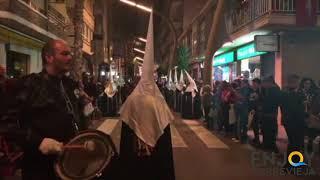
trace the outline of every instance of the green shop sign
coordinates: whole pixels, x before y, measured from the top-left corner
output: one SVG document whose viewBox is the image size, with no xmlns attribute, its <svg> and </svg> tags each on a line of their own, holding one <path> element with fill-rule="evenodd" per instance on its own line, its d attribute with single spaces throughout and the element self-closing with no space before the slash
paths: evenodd
<svg viewBox="0 0 320 180">
<path fill-rule="evenodd" d="M 254 43 L 250 44 L 249 44 L 242 47 L 237 50 L 237 60 L 241 60 L 246 59 L 252 57 L 254 57 L 260 55 L 268 53 L 266 52 L 257 52 L 255 49 Z"/>
<path fill-rule="evenodd" d="M 234 60 L 234 52 L 227 52 L 229 53 L 225 53 L 217 56 L 213 58 L 213 66 L 217 66 L 233 62 Z"/>
</svg>

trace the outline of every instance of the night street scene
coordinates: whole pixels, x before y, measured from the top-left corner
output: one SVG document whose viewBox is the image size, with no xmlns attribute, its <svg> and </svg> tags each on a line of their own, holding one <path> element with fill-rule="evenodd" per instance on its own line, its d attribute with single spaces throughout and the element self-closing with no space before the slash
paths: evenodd
<svg viewBox="0 0 320 180">
<path fill-rule="evenodd" d="M 320 180 L 320 0 L 0 0 L 0 180 L 225 180 Z"/>
</svg>

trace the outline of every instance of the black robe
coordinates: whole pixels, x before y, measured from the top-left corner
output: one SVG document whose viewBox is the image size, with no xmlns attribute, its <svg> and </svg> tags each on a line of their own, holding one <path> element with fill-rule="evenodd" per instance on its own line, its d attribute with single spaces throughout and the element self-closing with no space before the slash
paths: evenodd
<svg viewBox="0 0 320 180">
<path fill-rule="evenodd" d="M 98 101 L 98 106 L 102 113 L 105 118 L 107 116 L 112 117 L 117 116 L 118 112 L 118 93 L 116 93 L 112 98 L 108 97 L 104 92 L 103 95 L 99 96 Z"/>
<path fill-rule="evenodd" d="M 183 97 L 182 91 L 176 90 L 176 107 L 175 111 L 177 112 L 181 112 L 182 106 L 182 95 Z"/>
<path fill-rule="evenodd" d="M 194 118 L 196 119 L 200 119 L 201 118 L 203 114 L 201 106 L 201 99 L 199 94 L 198 92 L 194 98 L 193 105 Z"/>
<path fill-rule="evenodd" d="M 159 139 L 154 150 L 154 151 L 150 157 L 138 157 L 136 153 L 133 149 L 135 145 L 134 142 L 135 134 L 133 130 L 128 126 L 124 123 L 122 123 L 121 137 L 120 150 L 120 163 L 121 171 L 119 180 L 137 179 L 138 180 L 175 180 L 174 168 L 171 137 L 170 128 L 170 124 L 164 129 L 164 133 Z"/>
<path fill-rule="evenodd" d="M 182 110 L 181 114 L 182 118 L 187 119 L 192 119 L 194 118 L 193 101 L 192 93 L 190 92 L 185 92 L 182 97 Z"/>
</svg>

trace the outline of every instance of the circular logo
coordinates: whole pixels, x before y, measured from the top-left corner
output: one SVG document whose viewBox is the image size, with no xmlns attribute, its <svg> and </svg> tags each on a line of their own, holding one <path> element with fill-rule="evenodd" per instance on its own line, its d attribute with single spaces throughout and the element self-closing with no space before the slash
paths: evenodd
<svg viewBox="0 0 320 180">
<path fill-rule="evenodd" d="M 302 153 L 301 153 L 297 151 L 294 151 L 290 153 L 288 157 L 288 162 L 294 167 L 298 167 L 304 165 L 308 165 L 302 161 L 304 161 L 304 157 L 303 157 Z M 292 160 L 293 156 L 298 156 L 299 158 L 299 162 L 297 163 L 293 162 Z"/>
</svg>

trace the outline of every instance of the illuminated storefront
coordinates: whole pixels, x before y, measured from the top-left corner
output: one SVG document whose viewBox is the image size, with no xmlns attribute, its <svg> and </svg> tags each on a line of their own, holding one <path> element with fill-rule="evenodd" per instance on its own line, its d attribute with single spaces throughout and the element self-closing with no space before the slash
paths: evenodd
<svg viewBox="0 0 320 180">
<path fill-rule="evenodd" d="M 254 43 L 250 43 L 250 44 L 245 45 L 237 49 L 236 53 L 237 61 L 241 64 L 240 67 L 241 70 L 240 75 L 245 78 L 250 80 L 256 78 L 261 78 L 261 73 L 262 65 L 261 56 L 259 56 L 267 53 L 265 52 L 259 52 L 255 51 L 255 48 Z"/>
<path fill-rule="evenodd" d="M 233 51 L 231 52 L 224 53 L 214 57 L 213 60 L 213 79 L 217 81 L 225 81 L 230 82 L 232 79 L 232 74 L 234 74 L 236 65 L 233 63 L 235 59 L 235 54 Z"/>
<path fill-rule="evenodd" d="M 213 80 L 220 81 L 225 81 L 230 82 L 236 79 L 241 76 L 242 77 L 251 80 L 255 78 L 261 78 L 264 76 L 274 75 L 274 53 L 263 52 L 259 52 L 255 50 L 254 42 L 250 42 L 250 43 L 236 47 L 228 51 L 218 55 L 213 58 Z"/>
</svg>

